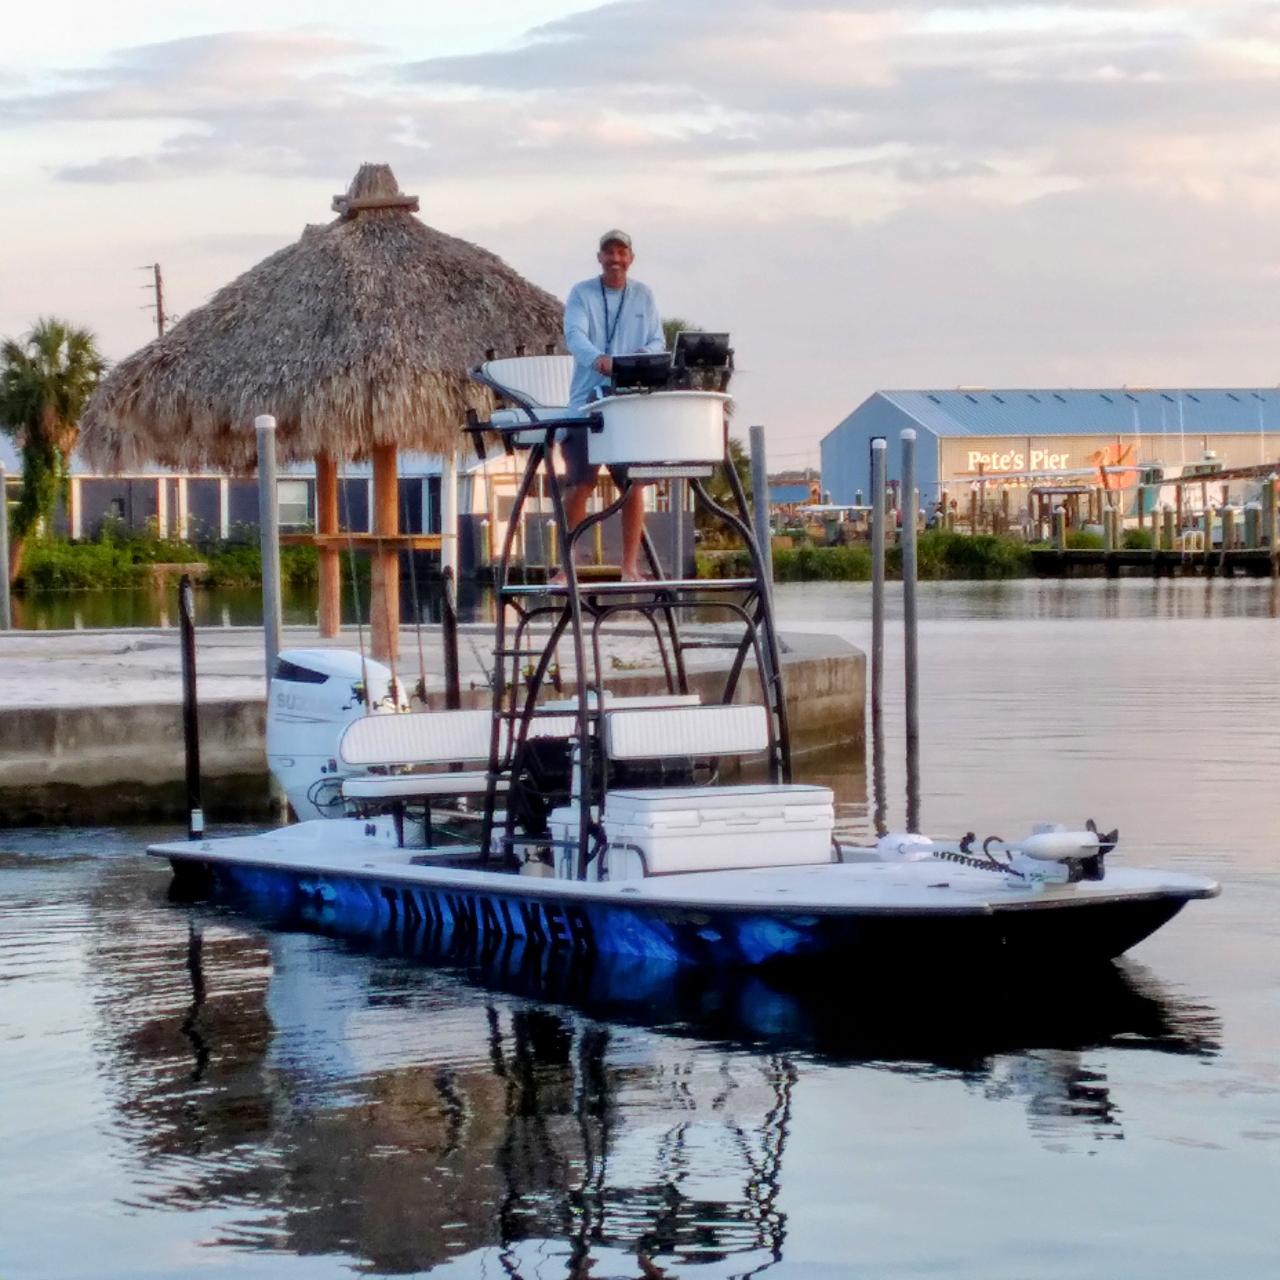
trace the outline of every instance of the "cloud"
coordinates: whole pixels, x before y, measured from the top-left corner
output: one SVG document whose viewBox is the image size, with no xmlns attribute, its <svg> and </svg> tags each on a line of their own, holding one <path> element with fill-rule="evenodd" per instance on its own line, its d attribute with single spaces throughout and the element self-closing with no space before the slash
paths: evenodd
<svg viewBox="0 0 1280 1280">
<path fill-rule="evenodd" d="M 1037 6 L 992 0 L 955 7 L 925 0 L 804 3 L 784 0 L 619 0 L 534 28 L 518 44 L 484 53 L 397 64 L 391 51 L 330 31 L 234 32 L 127 48 L 99 67 L 69 71 L 52 83 L 0 95 L 0 128 L 47 121 L 150 122 L 168 127 L 160 146 L 93 155 L 62 166 L 60 176 L 76 182 L 134 182 L 212 172 L 318 175 L 352 167 L 353 157 L 377 156 L 427 177 L 463 178 L 488 173 L 584 180 L 604 168 L 621 187 L 649 185 L 658 174 L 693 185 L 773 181 L 784 153 L 791 182 L 804 173 L 830 181 L 879 183 L 871 208 L 896 207 L 935 182 L 1007 182 L 1016 199 L 1099 178 L 1169 186 L 1184 179 L 1167 168 L 1167 156 L 1197 150 L 1202 189 L 1226 190 L 1240 149 L 1268 155 L 1280 144 L 1275 108 L 1280 76 L 1280 22 L 1270 7 L 1239 0 Z"/>
<path fill-rule="evenodd" d="M 0 135 L 53 125 L 82 140 L 77 155 L 58 154 L 56 176 L 128 202 L 131 187 L 158 183 L 236 198 L 259 178 L 293 179 L 290 222 L 323 217 L 328 195 L 365 159 L 389 162 L 432 221 L 494 247 L 532 278 L 558 291 L 590 269 L 592 233 L 619 223 L 638 234 L 639 269 L 668 311 L 735 332 L 744 418 L 784 425 L 796 441 L 812 441 L 876 386 L 973 383 L 1275 382 L 1272 353 L 1280 342 L 1264 280 L 1280 269 L 1272 229 L 1280 195 L 1280 12 L 1251 0 L 1126 0 L 1037 5 L 1007 1 L 620 0 L 543 25 L 491 53 L 413 61 L 338 31 L 236 32 L 124 49 L 102 65 L 0 84 Z M 185 232 L 212 288 L 225 264 L 205 238 L 224 231 L 216 208 L 179 203 L 197 210 Z M 226 249 L 239 265 L 258 253 L 248 241 Z M 236 232 L 263 225 L 240 216 Z"/>
</svg>

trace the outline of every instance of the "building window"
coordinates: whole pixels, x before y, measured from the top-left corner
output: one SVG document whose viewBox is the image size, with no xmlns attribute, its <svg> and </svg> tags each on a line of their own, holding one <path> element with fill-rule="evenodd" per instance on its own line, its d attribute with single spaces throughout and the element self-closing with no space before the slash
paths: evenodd
<svg viewBox="0 0 1280 1280">
<path fill-rule="evenodd" d="M 278 484 L 277 496 L 280 526 L 285 527 L 309 526 L 311 522 L 309 498 L 309 486 L 307 480 L 280 480 Z"/>
</svg>

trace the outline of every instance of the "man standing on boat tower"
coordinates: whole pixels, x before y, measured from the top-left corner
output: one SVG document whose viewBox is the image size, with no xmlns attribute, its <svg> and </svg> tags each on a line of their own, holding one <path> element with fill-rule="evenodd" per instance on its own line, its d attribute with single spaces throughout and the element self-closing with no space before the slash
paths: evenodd
<svg viewBox="0 0 1280 1280">
<path fill-rule="evenodd" d="M 601 235 L 597 257 L 602 274 L 574 285 L 567 298 L 564 315 L 564 341 L 575 362 L 569 406 L 581 410 L 599 388 L 608 385 L 614 355 L 664 352 L 666 347 L 656 302 L 649 287 L 627 277 L 634 258 L 630 234 L 614 228 Z M 589 464 L 586 432 L 572 431 L 561 446 L 566 468 L 566 518 L 571 530 L 584 519 L 598 469 Z M 641 577 L 638 560 L 644 521 L 643 486 L 634 485 L 622 510 L 623 535 L 622 580 L 635 581 Z"/>
</svg>

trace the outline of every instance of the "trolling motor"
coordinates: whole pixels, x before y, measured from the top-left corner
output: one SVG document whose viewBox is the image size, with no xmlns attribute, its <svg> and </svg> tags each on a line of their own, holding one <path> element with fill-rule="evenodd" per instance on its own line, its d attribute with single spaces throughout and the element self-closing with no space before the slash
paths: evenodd
<svg viewBox="0 0 1280 1280">
<path fill-rule="evenodd" d="M 937 841 L 915 833 L 890 833 L 880 838 L 874 850 L 882 859 L 915 861 L 931 858 L 1007 875 L 1016 880 L 1034 883 L 1074 883 L 1082 881 L 1101 881 L 1105 874 L 1104 858 L 1118 845 L 1118 828 L 1101 835 L 1093 819 L 1089 819 L 1084 830 L 1069 831 L 1063 824 L 1036 824 L 1031 834 L 1019 841 L 1008 842 L 997 836 L 989 836 L 978 846 L 976 834 L 970 831 L 958 842 Z"/>
</svg>

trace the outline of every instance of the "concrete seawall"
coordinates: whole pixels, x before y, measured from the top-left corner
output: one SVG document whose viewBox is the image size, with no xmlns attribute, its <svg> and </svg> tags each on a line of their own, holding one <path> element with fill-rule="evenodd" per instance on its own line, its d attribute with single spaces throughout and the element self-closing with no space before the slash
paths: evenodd
<svg viewBox="0 0 1280 1280">
<path fill-rule="evenodd" d="M 184 752 L 176 639 L 172 632 L 6 633 L 0 643 L 0 826 L 59 824 L 90 825 L 177 818 L 185 812 Z M 260 631 L 218 629 L 200 633 L 198 655 L 201 671 L 200 741 L 204 807 L 212 822 L 269 816 L 264 736 L 265 718 Z M 862 652 L 833 636 L 785 634 L 784 675 L 794 752 L 799 755 L 845 744 L 862 748 L 866 663 Z M 608 685 L 621 695 L 664 691 L 661 670 L 634 667 L 635 639 L 621 635 L 605 644 L 617 670 Z M 480 679 L 479 649 L 464 643 L 464 705 L 488 707 L 490 695 Z M 719 661 L 690 671 L 690 687 L 708 697 L 718 696 L 726 667 Z M 428 689 L 439 690 L 438 636 L 429 641 Z M 284 647 L 315 647 L 318 643 L 309 629 L 288 629 Z M 756 676 L 749 671 L 744 678 L 748 700 L 758 695 Z M 411 684 L 419 673 L 402 661 L 401 676 Z M 409 636 L 401 652 L 417 656 Z M 336 643 L 354 648 L 354 634 Z"/>
</svg>

